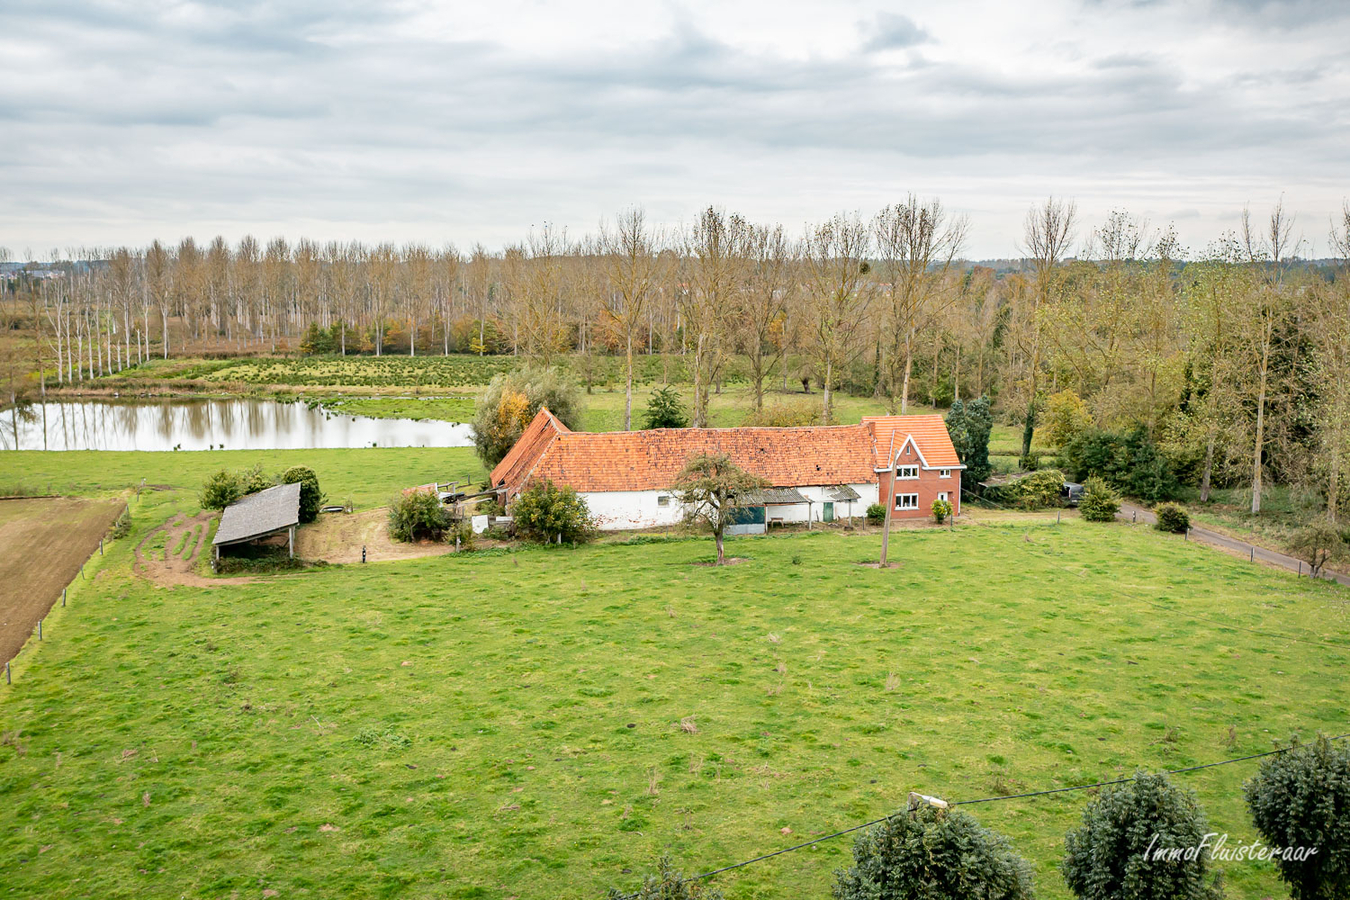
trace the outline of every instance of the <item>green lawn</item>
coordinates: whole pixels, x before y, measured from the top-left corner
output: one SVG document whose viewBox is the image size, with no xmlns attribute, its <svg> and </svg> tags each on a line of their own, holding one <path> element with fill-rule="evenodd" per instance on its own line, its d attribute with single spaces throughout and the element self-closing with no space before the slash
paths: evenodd
<svg viewBox="0 0 1350 900">
<path fill-rule="evenodd" d="M 143 479 L 148 486 L 184 489 L 193 496 L 208 475 L 222 468 L 244 469 L 260 463 L 270 475 L 295 465 L 310 465 L 320 476 L 321 486 L 331 502 L 340 503 L 350 498 L 359 507 L 382 505 L 397 491 L 413 485 L 471 477 L 475 480 L 487 478 L 485 470 L 471 448 L 355 448 L 349 449 L 164 452 L 71 451 L 67 452 L 11 451 L 0 452 L 0 492 L 15 492 L 16 487 L 26 489 L 26 493 L 114 494 L 138 486 Z"/>
<path fill-rule="evenodd" d="M 904 566 L 883 572 L 854 564 L 877 553 L 879 537 L 834 533 L 733 541 L 731 551 L 749 560 L 724 570 L 694 565 L 712 554 L 708 540 L 489 553 L 332 568 L 213 589 L 152 587 L 129 572 L 131 546 L 171 513 L 196 511 L 190 493 L 159 491 L 133 502 L 134 526 L 48 622 L 46 642 L 19 655 L 14 686 L 0 689 L 0 881 L 18 896 L 71 897 L 443 897 L 598 898 L 610 886 L 628 887 L 664 851 L 688 871 L 716 867 L 895 810 L 912 789 L 957 800 L 1084 783 L 1148 768 L 1174 768 L 1267 750 L 1293 732 L 1350 732 L 1344 693 L 1350 625 L 1331 614 L 1344 590 L 1265 569 L 1143 528 L 1038 520 L 896 534 L 890 551 Z M 1087 795 L 1074 794 L 977 806 L 972 811 L 1035 862 L 1041 897 L 1067 898 L 1055 865 Z M 824 897 L 849 845 L 841 839 L 723 877 L 730 898 Z M 381 498 L 394 472 L 432 473 L 432 450 L 356 450 L 313 461 L 323 482 Z M 1252 840 L 1239 789 L 1255 766 L 1245 763 L 1178 777 L 1198 792 L 1215 830 Z M 115 459 L 77 480 L 93 488 L 144 471 L 153 483 L 191 483 L 194 473 L 165 471 L 214 454 L 158 454 L 158 470 L 143 459 Z M 1229 864 L 1229 897 L 1285 896 L 1269 865 Z M 90 465 L 73 453 L 22 461 L 32 473 Z M 1229 625 L 1342 644 L 1346 649 L 1261 636 Z"/>
</svg>

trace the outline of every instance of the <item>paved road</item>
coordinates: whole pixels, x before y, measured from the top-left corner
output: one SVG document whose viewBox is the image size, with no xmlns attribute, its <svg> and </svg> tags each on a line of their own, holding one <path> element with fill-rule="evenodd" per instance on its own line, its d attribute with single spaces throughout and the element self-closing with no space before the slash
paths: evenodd
<svg viewBox="0 0 1350 900">
<path fill-rule="evenodd" d="M 1307 575 L 1309 571 L 1309 564 L 1296 558 L 1257 546 L 1199 527 L 1191 527 L 1189 534 L 1190 539 L 1229 549 L 1289 570 Z M 1121 505 L 1117 518 L 1124 521 L 1135 521 L 1151 525 L 1157 521 L 1155 515 L 1146 509 L 1126 502 Z M 1350 576 L 1324 570 L 1322 577 L 1350 586 Z"/>
</svg>

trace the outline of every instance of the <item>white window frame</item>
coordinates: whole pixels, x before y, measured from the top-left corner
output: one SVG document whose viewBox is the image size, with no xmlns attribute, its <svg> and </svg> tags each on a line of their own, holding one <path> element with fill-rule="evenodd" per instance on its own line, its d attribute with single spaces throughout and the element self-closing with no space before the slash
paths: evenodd
<svg viewBox="0 0 1350 900">
<path fill-rule="evenodd" d="M 895 479 L 900 480 L 916 480 L 920 477 L 919 473 L 920 467 L 916 465 L 911 466 L 897 466 Z M 908 472 L 913 474 L 905 474 Z"/>
<path fill-rule="evenodd" d="M 951 469 L 947 468 L 942 468 L 944 469 L 939 469 L 939 478 L 947 479 L 951 477 Z"/>
<path fill-rule="evenodd" d="M 918 493 L 910 494 L 895 494 L 895 510 L 900 511 L 918 510 Z"/>
<path fill-rule="evenodd" d="M 937 499 L 945 502 L 950 500 L 949 492 L 943 491 L 937 493 Z"/>
</svg>

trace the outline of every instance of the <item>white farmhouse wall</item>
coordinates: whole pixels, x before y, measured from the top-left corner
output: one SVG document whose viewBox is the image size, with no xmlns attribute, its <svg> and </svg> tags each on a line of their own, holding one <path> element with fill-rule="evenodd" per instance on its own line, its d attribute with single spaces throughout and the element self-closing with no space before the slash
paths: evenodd
<svg viewBox="0 0 1350 900">
<path fill-rule="evenodd" d="M 684 518 L 683 509 L 670 491 L 616 491 L 581 493 L 598 528 L 602 530 L 629 530 L 679 524 Z M 668 505 L 660 506 L 659 497 L 669 497 Z"/>
<path fill-rule="evenodd" d="M 609 531 L 642 529 L 680 524 L 684 519 L 684 510 L 670 491 L 581 492 L 599 529 Z M 768 518 L 789 523 L 806 523 L 808 514 L 808 504 L 769 506 Z M 807 486 L 796 489 L 811 501 L 809 512 L 812 521 L 821 521 L 824 502 L 829 500 L 833 486 L 819 487 Z M 852 484 L 852 488 L 860 494 L 860 499 L 852 502 L 852 515 L 856 518 L 864 516 L 868 506 L 878 502 L 878 484 Z M 835 520 L 844 518 L 850 514 L 848 503 L 835 501 Z M 668 505 L 660 506 L 660 497 L 669 497 Z"/>
</svg>

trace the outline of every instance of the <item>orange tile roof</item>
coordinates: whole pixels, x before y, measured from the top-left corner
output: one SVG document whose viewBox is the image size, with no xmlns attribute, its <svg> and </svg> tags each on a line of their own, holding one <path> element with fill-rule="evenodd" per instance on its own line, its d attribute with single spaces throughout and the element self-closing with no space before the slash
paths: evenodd
<svg viewBox="0 0 1350 900">
<path fill-rule="evenodd" d="M 891 433 L 895 431 L 897 452 L 907 434 L 913 434 L 929 466 L 959 467 L 941 416 L 869 417 L 860 425 L 785 428 L 669 429 L 598 433 L 572 432 L 542 409 L 515 447 L 491 473 L 492 484 L 515 494 L 531 479 L 549 479 L 582 492 L 661 490 L 670 487 L 691 455 L 725 453 L 742 469 L 762 476 L 774 487 L 818 486 L 875 483 L 877 459 L 884 460 Z M 885 435 L 884 443 L 877 434 L 878 422 Z"/>
<path fill-rule="evenodd" d="M 560 435 L 572 432 L 546 408 L 541 408 L 517 441 L 490 474 L 490 482 L 494 487 L 504 483 L 523 482 L 525 476 L 548 446 Z"/>
<path fill-rule="evenodd" d="M 921 456 L 929 468 L 961 468 L 962 464 L 951 441 L 944 419 L 941 415 L 879 416 L 863 417 L 862 424 L 871 428 L 874 436 L 874 454 L 883 467 L 888 452 L 898 453 L 908 438 L 912 436 Z"/>
</svg>

